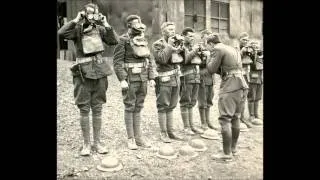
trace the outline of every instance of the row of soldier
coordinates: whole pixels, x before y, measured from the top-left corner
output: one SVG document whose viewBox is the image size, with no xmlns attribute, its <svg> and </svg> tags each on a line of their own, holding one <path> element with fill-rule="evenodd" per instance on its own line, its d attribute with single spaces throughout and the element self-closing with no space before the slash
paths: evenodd
<svg viewBox="0 0 320 180">
<path fill-rule="evenodd" d="M 184 130 L 184 135 L 203 134 L 206 129 L 216 129 L 210 120 L 210 109 L 214 93 L 213 88 L 214 83 L 213 74 L 220 74 L 222 81 L 220 91 L 219 106 L 221 130 L 223 141 L 224 154 L 220 158 L 232 158 L 231 151 L 236 154 L 236 146 L 240 131 L 240 115 L 244 108 L 245 97 L 248 91 L 248 82 L 243 79 L 242 64 L 239 50 L 222 44 L 219 35 L 206 30 L 201 33 L 202 42 L 195 43 L 195 31 L 191 28 L 185 28 L 180 35 L 176 34 L 174 22 L 166 22 L 161 25 L 162 38 L 154 42 L 151 51 L 148 47 L 148 42 L 144 36 L 146 26 L 141 22 L 141 18 L 136 15 L 129 15 L 126 22 L 128 29 L 126 34 L 119 36 L 108 23 L 105 16 L 99 13 L 97 5 L 91 3 L 84 6 L 84 11 L 80 11 L 75 19 L 69 22 L 59 29 L 58 34 L 68 40 L 73 40 L 76 48 L 76 62 L 71 69 L 73 76 L 75 102 L 80 111 L 80 122 L 83 138 L 83 145 L 80 154 L 84 156 L 91 153 L 90 135 L 89 112 L 92 111 L 93 140 L 93 147 L 99 153 L 103 154 L 108 152 L 107 148 L 100 141 L 102 104 L 106 103 L 106 93 L 108 85 L 107 75 L 110 75 L 108 65 L 101 55 L 104 50 L 103 42 L 109 45 L 115 45 L 113 61 L 115 74 L 120 82 L 125 109 L 124 118 L 128 139 L 127 144 L 129 149 L 136 150 L 139 146 L 147 148 L 152 146 L 142 135 L 140 127 L 141 123 L 141 113 L 147 93 L 148 85 L 155 86 L 156 100 L 160 130 L 160 138 L 162 142 L 169 143 L 173 140 L 184 140 L 184 137 L 175 132 L 173 126 L 173 112 L 179 101 Z M 195 126 L 193 113 L 193 109 L 197 102 L 201 121 L 201 128 Z M 248 124 L 254 119 L 250 118 L 242 121 Z M 226 71 L 228 64 L 233 64 L 232 69 Z M 249 104 L 253 102 L 259 101 L 253 97 Z M 247 54 L 244 47 L 240 54 Z M 253 50 L 257 52 L 257 44 Z M 236 79 L 229 81 L 231 76 Z M 249 64 L 253 64 L 254 60 Z"/>
</svg>

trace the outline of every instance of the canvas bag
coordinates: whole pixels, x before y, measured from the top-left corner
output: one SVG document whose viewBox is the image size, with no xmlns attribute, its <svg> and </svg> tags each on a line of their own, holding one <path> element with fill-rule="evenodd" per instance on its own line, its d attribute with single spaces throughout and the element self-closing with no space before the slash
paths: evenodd
<svg viewBox="0 0 320 180">
<path fill-rule="evenodd" d="M 95 28 L 94 27 L 91 31 L 84 33 L 83 34 L 81 40 L 82 41 L 83 53 L 86 54 L 97 53 L 102 52 L 104 51 L 104 47 L 100 34 L 99 29 Z"/>
</svg>

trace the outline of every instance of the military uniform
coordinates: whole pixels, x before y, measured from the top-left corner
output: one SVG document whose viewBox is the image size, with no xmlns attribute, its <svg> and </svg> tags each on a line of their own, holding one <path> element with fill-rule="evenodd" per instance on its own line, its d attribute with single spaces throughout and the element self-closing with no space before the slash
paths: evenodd
<svg viewBox="0 0 320 180">
<path fill-rule="evenodd" d="M 253 62 L 250 67 L 251 68 L 250 75 L 249 89 L 248 98 L 249 110 L 250 116 L 251 116 L 257 119 L 261 119 L 258 117 L 258 113 L 259 101 L 260 101 L 262 97 L 263 83 L 263 58 L 262 51 L 256 51 Z M 255 123 L 253 122 L 253 124 L 257 124 Z"/>
<path fill-rule="evenodd" d="M 141 138 L 141 132 L 140 127 L 141 117 L 140 113 L 144 105 L 144 101 L 147 94 L 147 84 L 148 80 L 153 80 L 155 75 L 153 70 L 152 63 L 148 63 L 152 60 L 149 55 L 149 57 L 138 57 L 134 54 L 134 50 L 130 44 L 130 40 L 134 37 L 130 37 L 129 34 L 125 34 L 120 37 L 120 43 L 115 47 L 114 52 L 114 69 L 118 79 L 120 82 L 124 80 L 128 83 L 129 89 L 122 89 L 123 102 L 125 106 L 125 121 L 128 138 L 130 140 L 134 140 L 137 145 L 144 146 L 144 142 Z"/>
<path fill-rule="evenodd" d="M 242 66 L 240 53 L 233 47 L 219 43 L 215 45 L 215 46 L 212 52 L 211 58 L 207 65 L 208 72 L 211 74 L 216 73 L 220 74 L 222 80 L 220 86 L 218 106 L 220 115 L 219 118 L 219 122 L 221 126 L 221 130 L 223 141 L 223 150 L 225 155 L 229 155 L 233 152 L 235 152 L 236 147 L 238 138 L 240 133 L 240 123 L 239 119 L 241 112 L 241 106 L 245 98 L 246 94 L 246 89 L 248 89 L 248 85 L 244 79 L 242 72 Z"/>
<path fill-rule="evenodd" d="M 253 63 L 252 57 L 253 53 L 252 55 L 253 52 L 248 52 L 248 48 L 243 46 L 240 46 L 241 51 L 242 65 L 243 75 L 248 85 L 249 85 L 250 79 L 251 64 Z M 245 120 L 244 112 L 245 110 L 245 101 L 241 109 L 241 121 L 244 122 L 247 126 L 247 127 L 251 128 L 251 121 L 249 120 L 250 121 Z M 248 103 L 248 107 L 249 113 L 250 114 L 251 105 L 252 104 Z M 247 99 L 249 97 L 246 97 L 246 101 Z M 248 92 L 247 93 L 248 95 Z"/>
<path fill-rule="evenodd" d="M 195 57 L 199 58 L 198 54 L 198 50 L 196 49 L 193 50 L 190 44 L 184 46 L 184 63 L 181 64 L 181 73 L 182 75 L 180 79 L 181 79 L 180 102 L 179 100 L 181 113 L 185 131 L 190 134 L 189 127 L 192 131 L 196 133 L 203 133 L 203 130 L 199 129 L 200 128 L 195 127 L 193 119 L 193 108 L 197 102 L 199 86 L 200 82 L 200 72 L 199 65 L 197 64 L 192 64 L 191 62 Z"/>
<path fill-rule="evenodd" d="M 171 60 L 172 60 L 172 55 L 174 51 L 171 46 L 168 45 L 167 41 L 163 38 L 162 38 L 153 43 L 152 48 L 153 55 L 157 66 L 158 77 L 156 79 L 156 88 L 155 86 L 156 91 L 157 101 L 158 119 L 161 131 L 160 135 L 161 139 L 165 142 L 172 142 L 169 138 L 180 139 L 173 131 L 173 110 L 176 106 L 178 102 L 179 93 L 180 89 L 180 68 L 178 64 L 173 64 Z"/>
<path fill-rule="evenodd" d="M 80 110 L 81 119 L 80 119 L 84 140 L 84 144 L 90 144 L 89 113 L 91 108 L 92 112 L 93 130 L 94 144 L 97 145 L 100 141 L 101 118 L 102 104 L 106 103 L 106 93 L 108 86 L 108 82 L 107 75 L 111 75 L 110 68 L 106 62 L 102 57 L 101 52 L 97 53 L 84 53 L 84 47 L 82 37 L 87 33 L 97 32 L 102 41 L 109 45 L 114 45 L 118 43 L 118 36 L 112 27 L 105 27 L 98 25 L 94 26 L 88 32 L 84 32 L 84 25 L 70 21 L 63 26 L 58 32 L 59 35 L 68 40 L 73 40 L 76 50 L 76 60 L 77 64 L 73 66 L 72 71 L 73 75 L 74 93 L 75 103 Z"/>
<path fill-rule="evenodd" d="M 203 129 L 207 129 L 207 126 L 212 129 L 215 129 L 210 120 L 210 108 L 213 104 L 214 91 L 213 87 L 215 83 L 213 75 L 209 73 L 206 67 L 206 64 L 202 64 L 198 67 L 200 67 L 200 84 L 198 94 L 198 105 L 201 122 Z M 208 59 L 211 57 L 207 57 Z"/>
</svg>

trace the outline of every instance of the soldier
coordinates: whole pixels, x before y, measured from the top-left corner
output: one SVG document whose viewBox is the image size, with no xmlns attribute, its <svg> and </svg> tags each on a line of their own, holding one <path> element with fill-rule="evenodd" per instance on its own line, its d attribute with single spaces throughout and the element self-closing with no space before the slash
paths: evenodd
<svg viewBox="0 0 320 180">
<path fill-rule="evenodd" d="M 168 143 L 173 141 L 170 139 L 182 140 L 184 139 L 174 132 L 173 125 L 173 110 L 176 106 L 178 102 L 178 98 L 180 89 L 180 71 L 178 63 L 181 63 L 183 59 L 181 53 L 183 53 L 183 49 L 181 41 L 177 41 L 175 34 L 175 24 L 172 22 L 164 22 L 161 27 L 162 34 L 162 38 L 153 43 L 152 48 L 153 53 L 157 67 L 158 76 L 156 79 L 156 91 L 157 101 L 158 119 L 160 127 L 160 138 L 163 142 Z"/>
<path fill-rule="evenodd" d="M 248 85 L 249 85 L 250 77 L 249 78 L 250 68 L 250 64 L 252 64 L 252 53 L 253 49 L 248 47 L 249 37 L 248 33 L 244 32 L 242 33 L 241 33 L 239 38 L 240 44 L 240 48 L 242 63 L 244 77 Z M 242 126 L 241 130 L 243 131 L 247 131 L 247 128 L 251 128 L 252 126 L 251 121 L 250 123 L 251 116 L 248 121 L 247 119 L 246 121 L 244 114 L 245 108 L 245 104 L 243 104 L 241 112 L 241 122 L 245 124 L 248 127 Z M 248 103 L 248 107 L 249 113 L 250 114 L 251 103 Z M 247 96 L 246 99 L 247 101 Z"/>
<path fill-rule="evenodd" d="M 246 93 L 248 86 L 243 76 L 242 72 L 242 68 L 241 57 L 239 51 L 232 47 L 221 43 L 220 37 L 217 33 L 213 33 L 207 38 L 208 47 L 211 53 L 211 58 L 207 65 L 208 72 L 211 74 L 215 73 L 220 74 L 222 80 L 221 81 L 219 96 L 218 106 L 220 115 L 219 118 L 219 122 L 221 126 L 221 131 L 223 143 L 223 154 L 217 154 L 212 156 L 213 159 L 228 160 L 232 160 L 232 153 L 235 155 L 237 151 L 236 148 L 238 139 L 240 132 L 240 123 L 241 105 L 245 99 Z"/>
<path fill-rule="evenodd" d="M 250 74 L 249 72 L 250 77 L 248 97 L 248 104 L 250 104 L 249 108 L 250 116 L 251 116 L 250 120 L 253 125 L 262 125 L 262 123 L 261 119 L 258 115 L 258 111 L 259 103 L 262 97 L 263 81 L 263 51 L 261 50 L 258 42 L 253 40 L 254 41 L 249 42 L 249 45 L 254 49 L 253 58 L 253 62 L 250 66 Z"/>
<path fill-rule="evenodd" d="M 208 128 L 217 130 L 217 128 L 213 126 L 210 120 L 210 108 L 213 104 L 212 99 L 213 101 L 214 93 L 214 88 L 213 90 L 214 82 L 214 75 L 209 74 L 207 69 L 206 66 L 206 61 L 210 57 L 207 57 L 206 60 L 202 61 L 202 62 L 199 67 L 200 67 L 200 83 L 198 97 L 198 105 L 201 122 L 202 127 L 204 130 L 208 129 Z M 201 32 L 201 39 L 203 40 L 204 46 L 204 47 L 208 46 L 206 41 L 209 34 L 213 33 L 209 31 L 209 30 L 205 30 Z"/>
<path fill-rule="evenodd" d="M 100 139 L 101 120 L 102 104 L 106 103 L 106 93 L 108 85 L 107 75 L 110 75 L 110 68 L 106 62 L 102 57 L 102 53 L 104 50 L 104 46 L 102 42 L 104 42 L 109 45 L 114 45 L 118 43 L 118 37 L 116 33 L 108 23 L 106 17 L 100 13 L 96 4 L 90 3 L 84 6 L 84 10 L 79 12 L 76 18 L 64 25 L 58 32 L 59 35 L 64 38 L 69 40 L 73 40 L 76 50 L 76 64 L 71 68 L 73 75 L 74 93 L 75 103 L 78 107 L 80 111 L 80 122 L 84 143 L 80 155 L 90 155 L 91 148 L 90 145 L 90 133 L 89 116 L 90 108 L 92 111 L 92 116 L 93 136 L 94 142 L 93 146 L 99 154 L 107 153 L 107 149 L 101 144 Z"/>
<path fill-rule="evenodd" d="M 181 71 L 182 75 L 180 78 L 181 85 L 180 94 L 180 102 L 179 100 L 180 106 L 181 114 L 184 126 L 184 130 L 187 135 L 202 134 L 204 130 L 195 126 L 193 116 L 193 108 L 197 102 L 199 86 L 200 82 L 200 75 L 199 64 L 201 64 L 200 54 L 203 48 L 199 43 L 195 45 L 194 40 L 195 31 L 191 28 L 188 27 L 182 30 L 182 36 L 184 36 L 184 61 L 181 65 Z M 208 57 L 209 53 L 208 52 L 204 56 Z"/>
<path fill-rule="evenodd" d="M 141 115 L 140 113 L 143 107 L 144 101 L 147 94 L 147 85 L 148 79 L 152 86 L 155 84 L 154 79 L 154 74 L 150 60 L 150 54 L 145 37 L 144 38 L 145 25 L 141 23 L 139 16 L 133 15 L 127 16 L 127 22 L 128 32 L 120 37 L 120 41 L 114 50 L 114 67 L 117 77 L 120 82 L 122 90 L 123 100 L 125 107 L 124 117 L 128 139 L 127 144 L 129 149 L 134 150 L 138 148 L 136 145 L 147 148 L 151 147 L 150 143 L 142 138 L 140 125 L 141 123 Z"/>
</svg>

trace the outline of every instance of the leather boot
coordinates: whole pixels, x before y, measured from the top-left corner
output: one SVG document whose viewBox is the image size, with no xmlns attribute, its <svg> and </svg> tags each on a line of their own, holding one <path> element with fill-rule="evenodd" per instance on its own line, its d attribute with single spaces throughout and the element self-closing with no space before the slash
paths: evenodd
<svg viewBox="0 0 320 180">
<path fill-rule="evenodd" d="M 222 154 L 220 153 L 212 155 L 211 158 L 217 160 L 231 161 L 232 159 L 231 149 L 232 143 L 232 138 L 231 125 L 230 123 L 226 123 L 222 125 L 221 130 L 223 146 L 223 152 Z"/>
<path fill-rule="evenodd" d="M 259 101 L 255 101 L 254 104 L 254 115 L 256 119 L 261 119 L 258 114 L 260 113 L 258 113 L 259 105 Z"/>
<path fill-rule="evenodd" d="M 201 127 L 203 130 L 207 130 L 208 128 L 208 126 L 206 118 L 206 109 L 203 108 L 199 108 L 199 112 L 201 123 Z"/>
<path fill-rule="evenodd" d="M 80 119 L 80 124 L 82 132 L 83 138 L 83 144 L 82 149 L 80 153 L 81 156 L 86 156 L 90 155 L 91 148 L 90 143 L 90 130 L 89 117 L 87 116 L 81 116 Z"/>
<path fill-rule="evenodd" d="M 128 139 L 127 144 L 129 149 L 133 150 L 138 149 L 138 148 L 135 142 L 133 128 L 133 113 L 128 111 L 125 111 L 125 122 L 126 128 Z"/>
<path fill-rule="evenodd" d="M 203 130 L 195 126 L 193 116 L 193 108 L 188 108 L 189 115 L 189 119 L 191 130 L 195 133 L 199 134 L 203 134 L 204 132 Z"/>
<path fill-rule="evenodd" d="M 263 123 L 262 119 L 260 117 L 259 119 L 258 113 L 259 101 L 255 101 L 254 104 L 254 117 L 256 117 L 252 120 L 252 124 L 257 125 L 262 125 Z"/>
<path fill-rule="evenodd" d="M 134 112 L 133 115 L 133 126 L 134 134 L 136 145 L 147 148 L 151 147 L 151 144 L 147 142 L 147 141 L 142 138 L 140 125 L 141 123 L 141 116 L 140 112 Z"/>
<path fill-rule="evenodd" d="M 162 112 L 160 113 L 159 111 L 158 115 L 158 119 L 160 127 L 160 140 L 165 143 L 170 143 L 173 141 L 168 137 L 167 130 L 167 123 L 166 112 Z"/>
<path fill-rule="evenodd" d="M 102 125 L 101 121 L 101 119 L 102 121 L 101 116 L 92 116 L 93 135 L 94 142 L 93 146 L 98 153 L 103 154 L 104 154 L 108 152 L 105 146 L 102 145 L 100 139 L 101 123 Z"/>
<path fill-rule="evenodd" d="M 195 135 L 195 134 L 192 130 L 191 132 L 189 121 L 189 115 L 188 108 L 184 107 L 180 107 L 181 115 L 183 121 L 184 127 L 184 131 L 186 135 Z"/>
<path fill-rule="evenodd" d="M 238 128 L 232 128 L 232 139 L 231 150 L 233 155 L 237 155 L 237 144 L 240 132 L 240 129 Z"/>
<path fill-rule="evenodd" d="M 210 108 L 209 107 L 205 109 L 205 113 L 206 119 L 207 124 L 210 129 L 218 130 L 218 128 L 213 126 L 212 122 L 210 120 Z"/>
<path fill-rule="evenodd" d="M 254 102 L 248 102 L 248 107 L 250 117 L 249 120 L 251 123 L 254 118 Z"/>
<path fill-rule="evenodd" d="M 167 123 L 167 131 L 169 138 L 179 140 L 183 140 L 183 137 L 179 136 L 178 134 L 174 132 L 173 125 L 173 111 L 170 111 L 166 113 Z"/>
<path fill-rule="evenodd" d="M 222 133 L 223 147 L 224 154 L 229 155 L 231 154 L 232 140 L 232 135 L 231 124 L 229 123 L 227 123 L 223 125 L 221 132 Z"/>
<path fill-rule="evenodd" d="M 247 127 L 248 128 L 252 128 L 252 125 L 250 120 L 246 119 L 244 114 L 246 113 L 244 113 L 245 109 L 245 104 L 244 102 L 241 106 L 241 115 L 240 119 L 242 123 L 244 123 Z M 248 103 L 248 108 L 249 106 L 249 101 Z"/>
</svg>

